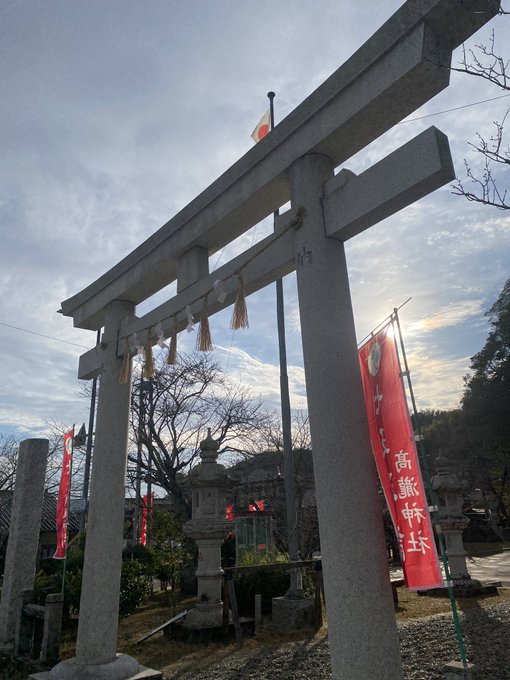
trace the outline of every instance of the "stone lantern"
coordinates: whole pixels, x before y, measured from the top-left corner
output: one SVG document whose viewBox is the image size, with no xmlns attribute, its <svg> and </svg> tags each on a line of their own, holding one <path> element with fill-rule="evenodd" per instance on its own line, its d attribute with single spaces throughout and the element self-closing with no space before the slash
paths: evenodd
<svg viewBox="0 0 510 680">
<path fill-rule="evenodd" d="M 221 598 L 221 588 L 223 571 L 221 567 L 221 548 L 225 535 L 233 529 L 234 521 L 226 519 L 225 489 L 231 488 L 238 479 L 230 474 L 226 467 L 216 462 L 218 455 L 219 443 L 213 439 L 209 428 L 207 438 L 201 442 L 201 463 L 192 468 L 184 484 L 190 488 L 192 500 L 192 519 L 183 526 L 185 534 L 196 542 L 198 550 L 198 566 L 196 573 L 198 584 L 198 601 L 195 607 L 187 613 L 183 627 L 194 629 L 214 628 L 222 625 L 223 604 Z"/>
<path fill-rule="evenodd" d="M 454 471 L 450 460 L 440 453 L 435 462 L 437 473 L 431 480 L 432 487 L 438 499 L 439 509 L 439 523 L 445 539 L 449 568 L 456 595 L 474 595 L 481 591 L 482 587 L 480 582 L 470 577 L 466 563 L 466 554 L 463 547 L 462 532 L 468 525 L 470 520 L 463 514 L 462 509 L 467 482 L 461 479 Z"/>
</svg>

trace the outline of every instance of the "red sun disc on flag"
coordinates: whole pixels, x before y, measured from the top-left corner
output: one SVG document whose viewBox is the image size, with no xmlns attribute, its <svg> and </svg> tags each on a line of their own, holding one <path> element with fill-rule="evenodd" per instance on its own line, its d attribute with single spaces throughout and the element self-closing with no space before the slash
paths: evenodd
<svg viewBox="0 0 510 680">
<path fill-rule="evenodd" d="M 267 135 L 269 131 L 269 126 L 266 124 L 262 124 L 259 128 L 257 132 L 257 136 L 259 141 L 261 140 Z"/>
</svg>

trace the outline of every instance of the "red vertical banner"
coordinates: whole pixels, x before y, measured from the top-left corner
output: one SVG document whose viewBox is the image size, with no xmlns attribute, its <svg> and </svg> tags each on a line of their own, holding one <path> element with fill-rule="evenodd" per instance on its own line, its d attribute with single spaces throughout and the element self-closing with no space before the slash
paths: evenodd
<svg viewBox="0 0 510 680">
<path fill-rule="evenodd" d="M 412 590 L 423 590 L 443 586 L 443 579 L 435 545 L 434 536 L 411 423 L 393 333 L 391 322 L 360 348 L 359 354 L 364 394 L 372 448 L 381 483 L 399 542 L 402 564 L 406 586 Z"/>
<path fill-rule="evenodd" d="M 57 546 L 56 551 L 53 557 L 56 559 L 65 559 L 66 555 L 68 532 L 69 503 L 71 483 L 72 460 L 73 450 L 74 428 L 64 434 L 63 448 L 64 449 L 61 476 L 57 504 L 56 526 Z"/>
<path fill-rule="evenodd" d="M 148 523 L 153 512 L 154 504 L 154 493 L 150 493 L 150 507 L 149 509 L 148 495 L 143 496 L 142 515 L 141 527 L 140 534 L 140 544 L 145 546 L 147 543 L 147 531 Z"/>
</svg>

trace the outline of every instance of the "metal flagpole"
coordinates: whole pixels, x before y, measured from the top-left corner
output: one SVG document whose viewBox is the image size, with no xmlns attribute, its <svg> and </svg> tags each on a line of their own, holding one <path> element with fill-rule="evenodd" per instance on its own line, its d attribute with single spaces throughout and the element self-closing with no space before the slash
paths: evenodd
<svg viewBox="0 0 510 680">
<path fill-rule="evenodd" d="M 276 281 L 276 293 L 277 321 L 279 352 L 281 405 L 284 461 L 284 478 L 286 502 L 289 561 L 299 561 L 299 551 L 297 537 L 297 520 L 294 487 L 294 467 L 291 431 L 291 417 L 289 387 L 287 367 L 283 287 L 283 282 L 281 278 Z M 302 596 L 302 585 L 300 571 L 297 569 L 290 572 L 291 579 L 290 588 L 287 595 L 294 598 Z M 274 129 L 274 92 L 269 92 L 271 130 Z M 278 209 L 274 213 L 274 230 L 279 214 Z"/>
<path fill-rule="evenodd" d="M 152 520 L 152 508 L 151 504 L 152 488 L 152 444 L 151 421 L 153 417 L 153 379 L 149 377 L 149 417 L 147 421 L 149 443 L 148 446 L 148 468 L 146 481 L 147 487 L 146 520 L 146 546 L 149 548 L 152 540 L 152 528 L 151 524 Z"/>
<path fill-rule="evenodd" d="M 396 326 L 399 341 L 404 367 L 404 372 L 400 362 L 400 354 L 397 350 L 400 372 L 401 376 L 406 378 L 412 405 L 415 422 L 416 437 L 419 443 L 419 457 L 422 463 L 433 511 L 437 516 L 438 508 L 438 501 L 432 486 L 430 473 L 426 455 L 425 448 L 418 417 L 418 412 L 403 340 L 397 308 L 394 308 L 391 318 L 392 327 L 394 331 Z M 445 541 L 441 526 L 436 518 L 434 526 L 439 543 L 441 555 L 445 571 L 446 582 L 460 656 L 464 669 L 468 669 L 468 663 L 461 624 L 459 619 L 452 582 Z"/>
<path fill-rule="evenodd" d="M 89 488 L 93 435 L 95 415 L 95 409 L 97 386 L 97 377 L 93 377 L 89 417 L 89 423 L 86 450 L 85 466 L 82 493 L 82 499 L 84 506 L 80 518 L 80 526 L 79 531 L 80 535 L 84 533 L 87 513 L 87 505 Z M 100 342 L 100 338 L 101 332 L 98 328 L 96 339 L 96 347 Z"/>
<path fill-rule="evenodd" d="M 133 520 L 133 536 L 135 544 L 140 543 L 141 515 L 142 510 L 141 487 L 141 476 L 142 440 L 145 413 L 143 400 L 144 396 L 144 384 L 142 372 L 140 372 L 139 391 L 138 435 L 137 448 L 136 478 L 135 479 L 135 504 Z"/>
</svg>

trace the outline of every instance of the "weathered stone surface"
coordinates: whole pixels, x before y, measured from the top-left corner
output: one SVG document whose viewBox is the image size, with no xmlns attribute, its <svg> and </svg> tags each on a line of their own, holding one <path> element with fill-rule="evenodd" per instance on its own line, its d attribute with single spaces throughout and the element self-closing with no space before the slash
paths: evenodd
<svg viewBox="0 0 510 680">
<path fill-rule="evenodd" d="M 17 625 L 19 621 L 22 591 L 33 588 L 38 548 L 46 469 L 49 444 L 47 439 L 27 439 L 20 443 L 8 541 L 0 606 L 0 649 L 13 649 Z"/>
<path fill-rule="evenodd" d="M 284 597 L 272 598 L 272 624 L 274 628 L 280 631 L 289 631 L 303 629 L 312 629 L 314 620 L 314 604 L 313 600 L 307 598 L 299 599 L 291 599 Z"/>
<path fill-rule="evenodd" d="M 125 654 L 118 654 L 113 661 L 105 664 L 87 665 L 85 666 L 78 664 L 74 658 L 62 662 L 53 668 L 51 671 L 33 674 L 28 677 L 32 680 L 162 680 L 162 673 L 142 666 L 133 658 Z"/>
</svg>

